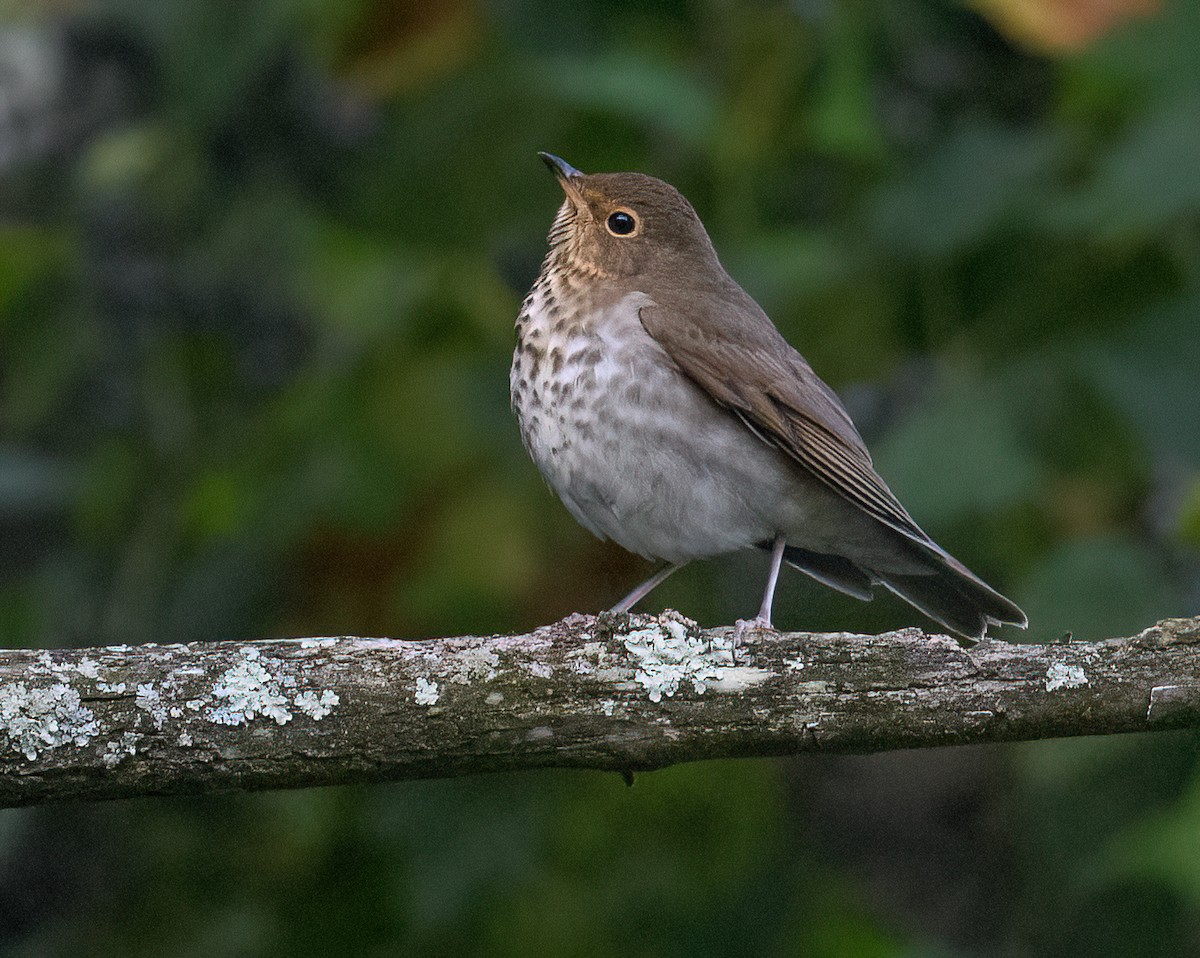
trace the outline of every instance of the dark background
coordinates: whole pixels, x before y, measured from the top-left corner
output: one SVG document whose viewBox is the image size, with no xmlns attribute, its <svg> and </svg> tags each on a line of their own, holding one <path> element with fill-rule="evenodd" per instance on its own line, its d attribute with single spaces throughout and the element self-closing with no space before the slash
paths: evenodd
<svg viewBox="0 0 1200 958">
<path fill-rule="evenodd" d="M 669 3 L 506 0 L 122 0 L 5 5 L 0 38 L 0 639 L 15 647 L 354 633 L 411 637 L 518 630 L 610 604 L 649 572 L 648 564 L 591 538 L 549 494 L 522 450 L 506 397 L 513 317 L 538 268 L 560 191 L 534 154 L 550 149 L 586 171 L 637 169 L 673 181 L 698 207 L 727 266 L 847 402 L 893 489 L 933 536 L 1028 610 L 1032 628 L 1012 641 L 1118 635 L 1200 607 L 1200 13 L 1197 2 L 982 0 L 976 8 L 917 0 Z M 799 955 L 825 958 L 1200 954 L 1200 778 L 1196 735 L 1174 734 L 855 757 L 698 764 L 637 777 L 560 772 L 188 800 L 148 800 L 0 812 L 0 952 L 4 955 Z M 747 555 L 690 566 L 652 596 L 710 625 L 755 611 L 766 559 Z M 924 622 L 896 599 L 857 604 L 785 571 L 775 618 L 783 628 L 879 630 Z"/>
</svg>

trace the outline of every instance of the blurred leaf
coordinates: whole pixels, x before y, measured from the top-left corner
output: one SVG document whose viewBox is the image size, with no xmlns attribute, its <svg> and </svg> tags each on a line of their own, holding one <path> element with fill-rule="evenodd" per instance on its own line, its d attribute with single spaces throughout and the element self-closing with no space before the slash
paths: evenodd
<svg viewBox="0 0 1200 958">
<path fill-rule="evenodd" d="M 413 938 L 434 953 L 452 953 L 452 949 L 434 949 L 433 943 L 476 937 L 470 953 L 480 954 L 481 913 L 517 898 L 538 871 L 539 855 L 566 782 L 559 772 L 536 772 L 531 776 L 507 774 L 443 781 L 398 784 L 378 789 L 370 796 L 369 841 L 401 855 L 406 868 L 392 870 L 384 880 L 397 909 L 413 926 Z"/>
<path fill-rule="evenodd" d="M 1195 158 L 1200 154 L 1200 124 L 1195 123 L 1195 98 L 1189 94 L 1159 104 L 1138 119 L 1117 144 L 1098 159 L 1095 173 L 1077 189 L 1039 208 L 1037 219 L 1055 229 L 1082 230 L 1108 242 L 1141 240 L 1166 226 L 1193 218 L 1200 209 L 1200 182 L 1195 175 Z"/>
<path fill-rule="evenodd" d="M 1194 479 L 1180 508 L 1179 529 L 1180 538 L 1194 548 L 1200 548 L 1200 479 Z"/>
<path fill-rule="evenodd" d="M 267 68 L 278 66 L 288 43 L 302 25 L 306 6 L 285 0 L 263 0 L 251 8 L 229 3 L 136 3 L 139 28 L 153 37 L 162 55 L 164 93 L 173 109 L 204 129 L 212 128 L 241 106 L 255 79 Z"/>
<path fill-rule="evenodd" d="M 1152 16 L 1160 11 L 1160 0 L 972 0 L 971 4 L 987 16 L 1009 37 L 1038 51 L 1066 53 L 1080 48 L 1121 27 L 1126 20 Z"/>
<path fill-rule="evenodd" d="M 847 275 L 837 284 L 792 300 L 787 311 L 775 311 L 773 317 L 780 328 L 802 351 L 822 377 L 841 388 L 845 384 L 873 382 L 893 371 L 905 350 L 904 334 L 896 322 L 894 291 L 885 278 L 868 272 L 861 276 Z"/>
<path fill-rule="evenodd" d="M 245 487 L 247 477 L 229 469 L 207 471 L 195 481 L 186 502 L 182 506 L 185 532 L 201 540 L 233 536 L 244 527 L 248 517 L 247 510 L 255 500 L 253 490 Z"/>
<path fill-rule="evenodd" d="M 36 454 L 22 447 L 0 443 L 0 517 L 23 518 L 32 515 L 65 514 L 78 489 L 78 478 L 76 469 L 66 463 L 48 456 Z"/>
<path fill-rule="evenodd" d="M 882 134 L 874 111 L 871 54 L 866 14 L 871 4 L 844 0 L 832 7 L 828 66 L 811 121 L 814 144 L 819 150 L 841 155 L 860 164 L 881 160 L 885 152 Z"/>
<path fill-rule="evenodd" d="M 1094 376 L 1098 388 L 1109 394 L 1134 423 L 1158 456 L 1200 467 L 1200 416 L 1185 413 L 1197 409 L 1197 372 L 1200 368 L 1200 295 L 1193 293 L 1149 312 L 1139 321 L 1098 341 L 1081 344 L 1080 357 Z"/>
<path fill-rule="evenodd" d="M 86 195 L 106 196 L 146 188 L 156 176 L 162 179 L 163 169 L 170 159 L 177 159 L 181 153 L 171 139 L 172 133 L 162 127 L 136 126 L 118 130 L 99 138 L 87 152 L 78 172 L 79 186 Z M 178 182 L 179 168 L 167 172 L 167 178 Z"/>
<path fill-rule="evenodd" d="M 1186 612 L 1175 592 L 1166 564 L 1145 545 L 1126 538 L 1106 537 L 1065 542 L 1024 578 L 1015 594 L 1030 620 L 1029 641 L 1051 641 L 1069 631 L 1076 639 L 1093 641 L 1136 632 L 1159 619 Z"/>
<path fill-rule="evenodd" d="M 0 223 L 0 335 L 12 322 L 11 313 L 19 297 L 26 293 L 32 285 L 63 273 L 73 252 L 71 240 L 62 229 Z"/>
<path fill-rule="evenodd" d="M 418 557 L 398 588 L 397 606 L 399 619 L 425 624 L 427 628 L 463 632 L 486 632 L 495 620 L 496 612 L 520 593 L 537 568 L 541 549 L 523 515 L 512 507 L 516 494 L 507 483 L 489 481 L 466 486 L 444 502 L 442 512 L 432 522 L 433 546 Z"/>
<path fill-rule="evenodd" d="M 481 47 L 482 33 L 479 6 L 469 0 L 431 0 L 417 5 L 399 0 L 375 0 L 359 3 L 359 18 L 353 29 L 344 31 L 345 52 L 341 55 L 348 60 L 348 71 L 351 82 L 375 94 L 410 95 L 422 86 L 452 72 Z M 333 10 L 337 5 L 325 4 L 320 9 Z"/>
<path fill-rule="evenodd" d="M 749 197 L 750 173 L 777 160 L 781 143 L 797 135 L 806 118 L 797 114 L 797 93 L 817 53 L 814 32 L 793 9 L 783 6 L 761 8 L 761 16 L 732 18 L 719 65 L 714 63 L 715 71 L 723 75 L 723 90 L 714 95 L 720 106 L 720 116 L 708 129 L 712 163 L 721 184 L 715 199 L 723 220 L 736 222 L 746 217 L 752 208 Z"/>
<path fill-rule="evenodd" d="M 488 927 L 497 954 L 518 955 L 534 951 L 566 956 L 612 953 L 656 955 L 688 955 L 707 950 L 762 952 L 760 943 L 772 940 L 774 929 L 754 919 L 756 899 L 768 891 L 746 883 L 762 856 L 772 856 L 778 836 L 770 829 L 780 798 L 777 767 L 760 761 L 680 766 L 639 776 L 630 790 L 614 775 L 572 776 L 549 833 L 544 867 L 530 876 L 520 897 L 494 903 Z M 667 914 L 684 919 L 679 923 L 662 921 Z"/>
<path fill-rule="evenodd" d="M 785 231 L 760 232 L 735 248 L 725 263 L 731 274 L 761 302 L 767 305 L 791 297 L 814 297 L 827 291 L 834 285 L 851 279 L 854 265 L 852 252 L 823 232 L 791 230 Z"/>
<path fill-rule="evenodd" d="M 991 232 L 1020 225 L 1032 215 L 1044 201 L 1050 177 L 1061 148 L 1055 133 L 1040 129 L 1018 130 L 965 122 L 926 161 L 883 185 L 868 212 L 870 230 L 883 244 L 900 253 L 933 258 L 954 253 L 979 242 Z"/>
<path fill-rule="evenodd" d="M 0 648 L 27 648 L 31 637 L 44 635 L 44 624 L 38 602 L 39 596 L 27 588 L 0 586 Z M 0 851 L 6 847 L 4 830 L 14 828 L 17 823 L 10 818 L 10 822 L 0 826 Z"/>
<path fill-rule="evenodd" d="M 703 76 L 689 69 L 631 50 L 615 50 L 610 53 L 586 58 L 577 56 L 566 59 L 546 59 L 532 66 L 541 87 L 559 103 L 579 109 L 604 111 L 629 120 L 666 131 L 679 140 L 694 147 L 710 139 L 717 114 L 713 93 Z"/>
<path fill-rule="evenodd" d="M 85 542 L 89 540 L 98 543 L 119 540 L 126 532 L 142 488 L 143 477 L 139 465 L 139 453 L 130 442 L 109 435 L 95 446 L 82 472 L 80 494 L 75 504 L 77 525 Z"/>
<path fill-rule="evenodd" d="M 411 315 L 417 304 L 431 292 L 435 280 L 436 260 L 422 261 L 407 248 L 381 243 L 378 239 L 353 232 L 333 224 L 318 224 L 310 273 L 301 280 L 307 285 L 306 296 L 332 324 L 335 340 L 369 342 L 390 332 L 405 331 L 412 322 Z"/>
<path fill-rule="evenodd" d="M 1169 97 L 1188 91 L 1195 92 L 1200 81 L 1200 63 L 1195 56 L 1195 42 L 1200 33 L 1200 5 L 1193 2 L 1167 2 L 1161 0 L 1157 15 L 1115 31 L 1101 42 L 1083 51 L 1080 56 L 1081 61 L 1088 69 L 1117 79 L 1136 83 L 1145 93 L 1151 91 Z"/>
<path fill-rule="evenodd" d="M 1130 825 L 1110 843 L 1103 864 L 1105 877 L 1118 880 L 1139 879 L 1160 882 L 1187 900 L 1193 908 L 1200 908 L 1200 776 L 1193 780 L 1190 790 L 1181 795 L 1173 807 L 1152 812 L 1143 820 Z"/>
<path fill-rule="evenodd" d="M 1022 398 L 1013 379 L 1000 376 L 985 380 L 961 379 L 942 383 L 928 405 L 891 430 L 874 450 L 877 467 L 894 491 L 921 523 L 934 529 L 1006 508 L 1035 495 L 1039 479 L 1039 467 L 1022 433 Z"/>
<path fill-rule="evenodd" d="M 860 898 L 853 887 L 847 887 L 834 876 L 829 876 L 808 893 L 809 901 L 796 903 L 794 922 L 787 939 L 795 943 L 793 952 L 785 946 L 779 947 L 778 954 L 801 954 L 809 958 L 952 958 L 952 954 L 936 949 L 927 950 L 916 946 L 902 944 L 895 930 L 884 927 L 872 915 L 868 904 Z"/>
</svg>

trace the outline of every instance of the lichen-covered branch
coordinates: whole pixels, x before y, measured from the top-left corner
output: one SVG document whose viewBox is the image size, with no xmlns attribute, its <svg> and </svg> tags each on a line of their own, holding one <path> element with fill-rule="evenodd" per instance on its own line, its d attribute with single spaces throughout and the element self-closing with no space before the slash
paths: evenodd
<svg viewBox="0 0 1200 958">
<path fill-rule="evenodd" d="M 735 649 L 729 629 L 703 630 L 674 613 L 657 616 L 573 616 L 527 635 L 410 641 L 343 637 L 0 653 L 0 806 L 64 800 L 304 786 L 556 766 L 635 771 L 703 758 L 792 754 L 805 751 L 858 751 L 1200 726 L 1200 618 L 1167 620 L 1130 638 L 1021 646 L 991 639 L 967 650 L 952 640 L 913 629 L 881 635 L 752 633 Z"/>
</svg>

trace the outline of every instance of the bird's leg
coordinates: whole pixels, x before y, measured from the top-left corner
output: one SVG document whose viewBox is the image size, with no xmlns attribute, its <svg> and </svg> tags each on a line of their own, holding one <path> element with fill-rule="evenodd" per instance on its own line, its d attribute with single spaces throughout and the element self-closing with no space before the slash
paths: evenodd
<svg viewBox="0 0 1200 958">
<path fill-rule="evenodd" d="M 609 611 L 615 613 L 622 613 L 627 612 L 639 601 L 647 595 L 673 573 L 682 567 L 682 563 L 668 565 L 658 571 L 654 575 L 634 589 Z"/>
<path fill-rule="evenodd" d="M 774 542 L 771 555 L 771 562 L 763 597 L 759 612 L 754 622 L 761 627 L 773 629 L 771 618 L 774 594 L 780 572 L 787 540 L 781 533 Z"/>
<path fill-rule="evenodd" d="M 785 537 L 781 534 L 774 540 L 771 556 L 771 562 L 760 610 L 753 620 L 737 620 L 735 627 L 734 638 L 735 643 L 739 642 L 746 630 L 753 629 L 764 629 L 774 631 L 771 619 L 773 599 L 783 559 L 786 542 Z"/>
</svg>

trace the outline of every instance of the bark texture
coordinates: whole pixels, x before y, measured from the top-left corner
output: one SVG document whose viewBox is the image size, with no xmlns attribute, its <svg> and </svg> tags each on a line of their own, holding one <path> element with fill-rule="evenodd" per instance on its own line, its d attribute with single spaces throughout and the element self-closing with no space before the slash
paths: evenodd
<svg viewBox="0 0 1200 958">
<path fill-rule="evenodd" d="M 525 635 L 411 640 L 342 637 L 0 653 L 0 807 L 53 801 L 305 786 L 562 766 L 633 772 L 704 758 L 784 755 L 815 750 L 853 752 L 1200 726 L 1200 617 L 1166 620 L 1129 638 L 1037 645 L 988 640 L 971 648 L 913 629 L 873 636 L 832 633 L 748 634 L 736 649 L 729 629 L 702 630 L 670 611 L 661 615 L 573 616 Z"/>
</svg>

